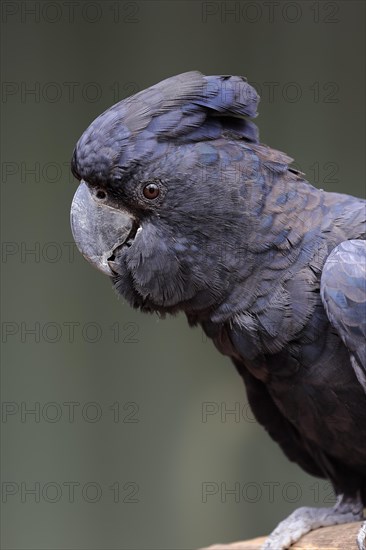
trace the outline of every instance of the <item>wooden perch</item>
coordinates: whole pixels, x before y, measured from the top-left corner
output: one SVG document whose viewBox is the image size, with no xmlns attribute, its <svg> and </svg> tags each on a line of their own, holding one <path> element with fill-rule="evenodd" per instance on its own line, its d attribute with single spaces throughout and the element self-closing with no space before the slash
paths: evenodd
<svg viewBox="0 0 366 550">
<path fill-rule="evenodd" d="M 321 528 L 311 532 L 302 537 L 300 541 L 291 546 L 291 550 L 358 550 L 356 539 L 357 533 L 361 526 L 362 522 L 352 523 Z M 200 550 L 260 550 L 261 546 L 265 542 L 265 537 L 261 537 L 245 541 L 223 544 L 217 544 Z"/>
</svg>

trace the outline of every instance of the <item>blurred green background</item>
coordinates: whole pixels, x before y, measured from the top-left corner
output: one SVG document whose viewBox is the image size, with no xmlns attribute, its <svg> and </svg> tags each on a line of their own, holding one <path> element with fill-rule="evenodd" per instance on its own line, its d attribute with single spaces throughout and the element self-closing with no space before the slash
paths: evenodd
<svg viewBox="0 0 366 550">
<path fill-rule="evenodd" d="M 74 249 L 69 223 L 69 208 L 76 186 L 68 167 L 74 144 L 89 123 L 114 102 L 171 75 L 196 68 L 206 74 L 239 74 L 247 76 L 262 96 L 258 121 L 262 141 L 289 154 L 317 187 L 360 195 L 365 195 L 365 4 L 361 1 L 334 2 L 108 1 L 2 2 L 2 407 L 2 506 L 1 549 L 186 549 L 265 534 L 298 505 L 329 505 L 333 500 L 328 484 L 308 476 L 284 457 L 277 446 L 251 418 L 242 383 L 228 359 L 219 355 L 198 329 L 190 330 L 183 316 L 162 320 L 135 312 L 115 296 L 108 279 L 90 267 Z"/>
</svg>

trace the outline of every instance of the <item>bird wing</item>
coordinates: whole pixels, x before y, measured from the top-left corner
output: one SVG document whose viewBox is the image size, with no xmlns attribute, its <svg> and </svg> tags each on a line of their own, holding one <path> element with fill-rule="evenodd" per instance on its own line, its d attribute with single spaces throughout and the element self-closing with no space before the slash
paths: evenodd
<svg viewBox="0 0 366 550">
<path fill-rule="evenodd" d="M 351 353 L 351 361 L 359 382 L 366 392 L 366 241 L 360 240 L 351 240 L 340 243 L 331 253 L 324 264 L 321 280 L 321 296 L 328 318 Z"/>
</svg>

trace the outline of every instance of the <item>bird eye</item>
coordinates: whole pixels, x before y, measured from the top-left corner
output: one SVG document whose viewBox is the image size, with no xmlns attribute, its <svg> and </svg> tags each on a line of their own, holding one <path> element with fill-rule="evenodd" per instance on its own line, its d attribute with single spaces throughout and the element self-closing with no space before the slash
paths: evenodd
<svg viewBox="0 0 366 550">
<path fill-rule="evenodd" d="M 106 194 L 105 191 L 101 190 L 98 190 L 96 193 L 96 197 L 101 200 L 106 198 Z"/>
<path fill-rule="evenodd" d="M 143 189 L 143 193 L 145 197 L 146 198 L 152 200 L 150 199 L 155 199 L 159 196 L 160 192 L 159 186 L 155 183 L 148 183 Z"/>
</svg>

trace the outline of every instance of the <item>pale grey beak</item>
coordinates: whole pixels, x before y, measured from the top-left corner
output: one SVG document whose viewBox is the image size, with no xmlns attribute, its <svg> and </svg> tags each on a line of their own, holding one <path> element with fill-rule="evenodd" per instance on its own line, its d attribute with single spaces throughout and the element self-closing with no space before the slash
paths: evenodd
<svg viewBox="0 0 366 550">
<path fill-rule="evenodd" d="M 125 243 L 133 227 L 134 219 L 126 210 L 118 209 L 107 204 L 106 199 L 97 198 L 98 190 L 90 189 L 82 179 L 73 199 L 71 209 L 71 226 L 74 239 L 79 250 L 84 257 L 95 267 L 108 276 L 115 276 L 109 265 L 108 260 L 112 255 L 115 249 Z"/>
</svg>

